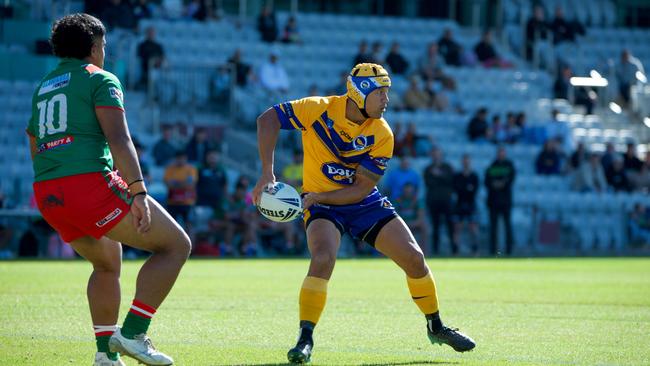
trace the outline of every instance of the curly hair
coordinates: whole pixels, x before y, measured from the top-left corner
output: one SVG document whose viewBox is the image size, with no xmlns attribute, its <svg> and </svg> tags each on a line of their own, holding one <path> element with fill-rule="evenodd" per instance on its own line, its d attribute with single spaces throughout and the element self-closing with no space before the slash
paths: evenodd
<svg viewBox="0 0 650 366">
<path fill-rule="evenodd" d="M 50 41 L 55 55 L 61 58 L 73 58 L 82 59 L 90 55 L 93 44 L 97 37 L 103 37 L 106 33 L 106 29 L 100 20 L 88 14 L 82 13 L 77 13 L 65 16 L 54 23 L 52 30 Z"/>
</svg>

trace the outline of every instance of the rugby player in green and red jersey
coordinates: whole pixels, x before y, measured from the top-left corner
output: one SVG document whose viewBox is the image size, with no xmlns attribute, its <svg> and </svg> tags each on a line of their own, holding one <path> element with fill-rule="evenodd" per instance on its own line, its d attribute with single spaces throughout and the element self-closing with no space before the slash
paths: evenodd
<svg viewBox="0 0 650 366">
<path fill-rule="evenodd" d="M 105 29 L 101 21 L 87 14 L 74 14 L 63 17 L 54 23 L 51 38 L 54 54 L 61 59 L 59 65 L 44 77 L 34 93 L 32 115 L 27 130 L 30 140 L 35 180 L 34 191 L 38 207 L 44 218 L 75 251 L 92 263 L 93 271 L 88 282 L 87 293 L 97 344 L 95 366 L 125 365 L 119 358 L 119 353 L 127 355 L 147 365 L 172 365 L 172 358 L 156 350 L 146 335 L 152 317 L 171 289 L 190 251 L 190 240 L 180 227 L 155 200 L 148 196 L 141 171 L 125 118 L 122 85 L 114 75 L 102 69 L 104 63 Z M 120 276 L 122 248 L 120 242 L 152 253 L 139 272 L 134 299 L 122 327 L 117 327 L 120 298 Z"/>
</svg>

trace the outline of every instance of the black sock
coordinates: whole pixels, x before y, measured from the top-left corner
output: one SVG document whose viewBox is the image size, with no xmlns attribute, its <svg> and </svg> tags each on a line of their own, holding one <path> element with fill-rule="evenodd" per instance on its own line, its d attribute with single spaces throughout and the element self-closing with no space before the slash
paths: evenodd
<svg viewBox="0 0 650 366">
<path fill-rule="evenodd" d="M 439 315 L 439 311 L 434 313 L 425 315 L 427 322 L 427 327 L 429 331 L 433 333 L 437 333 L 441 328 L 442 330 L 443 325 Z"/>
<path fill-rule="evenodd" d="M 314 323 L 307 321 L 300 321 L 300 329 L 299 342 L 306 339 L 311 340 L 313 335 L 313 332 L 315 325 Z"/>
</svg>

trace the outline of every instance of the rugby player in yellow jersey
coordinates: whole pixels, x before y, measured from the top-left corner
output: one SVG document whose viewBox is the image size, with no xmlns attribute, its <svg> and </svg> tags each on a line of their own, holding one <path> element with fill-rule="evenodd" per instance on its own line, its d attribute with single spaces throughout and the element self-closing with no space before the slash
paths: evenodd
<svg viewBox="0 0 650 366">
<path fill-rule="evenodd" d="M 388 161 L 392 156 L 394 143 L 392 131 L 382 116 L 389 102 L 388 94 L 391 82 L 387 72 L 381 65 L 366 63 L 355 65 L 348 77 L 346 96 L 310 97 L 274 105 L 257 118 L 258 144 L 262 166 L 262 173 L 253 191 L 254 201 L 258 203 L 262 191 L 274 183 L 274 150 L 280 129 L 296 129 L 301 131 L 304 151 L 303 188 L 304 218 L 311 261 L 299 295 L 300 334 L 296 346 L 287 353 L 291 363 L 305 363 L 310 361 L 313 347 L 313 331 L 325 306 L 328 282 L 333 271 L 342 233 L 346 232 L 366 242 L 391 259 L 404 270 L 410 292 L 414 301 L 426 317 L 428 337 L 432 343 L 447 344 L 460 353 L 475 348 L 474 341 L 457 330 L 444 326 L 439 315 L 435 283 L 422 252 L 404 221 L 397 214 L 389 201 L 378 192 L 376 184 L 383 175 Z"/>
</svg>

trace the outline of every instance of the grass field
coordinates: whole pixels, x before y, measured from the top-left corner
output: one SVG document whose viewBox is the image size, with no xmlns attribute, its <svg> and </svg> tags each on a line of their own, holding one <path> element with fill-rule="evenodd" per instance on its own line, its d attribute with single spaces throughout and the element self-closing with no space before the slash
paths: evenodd
<svg viewBox="0 0 650 366">
<path fill-rule="evenodd" d="M 437 281 L 443 319 L 450 325 L 459 327 L 477 341 L 476 351 L 459 355 L 449 348 L 430 345 L 426 339 L 424 319 L 410 299 L 403 275 L 391 262 L 379 259 L 339 261 L 330 285 L 328 303 L 315 337 L 313 365 L 650 365 L 650 259 L 583 259 L 429 260 Z M 198 261 L 189 261 L 175 288 L 154 319 L 149 333 L 159 348 L 173 356 L 179 365 L 282 365 L 297 333 L 297 293 L 307 266 L 306 260 Z M 91 266 L 81 261 L 67 262 L 0 262 L 0 365 L 90 365 L 95 351 L 90 319 L 85 296 L 85 285 Z M 141 262 L 125 262 L 123 276 L 122 320 L 134 292 L 134 279 Z M 136 365 L 134 361 L 126 359 L 128 365 Z"/>
</svg>

